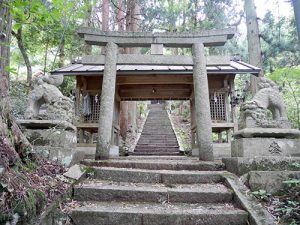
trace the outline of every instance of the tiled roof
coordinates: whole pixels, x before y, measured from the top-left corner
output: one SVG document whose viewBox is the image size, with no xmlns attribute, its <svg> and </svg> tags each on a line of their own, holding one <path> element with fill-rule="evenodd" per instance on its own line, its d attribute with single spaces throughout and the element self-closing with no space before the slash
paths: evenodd
<svg viewBox="0 0 300 225">
<path fill-rule="evenodd" d="M 143 75 L 144 74 L 192 74 L 193 70 L 193 66 L 171 66 L 149 65 L 117 65 L 117 75 L 139 74 Z M 231 60 L 229 65 L 223 66 L 225 65 L 215 66 L 207 66 L 207 74 L 226 74 L 230 75 L 241 74 L 252 74 L 257 76 L 260 70 L 260 69 L 256 67 L 241 61 L 237 61 Z M 53 71 L 50 74 L 57 75 L 73 76 L 80 75 L 103 75 L 104 65 L 86 65 L 79 63 L 75 63 Z"/>
</svg>

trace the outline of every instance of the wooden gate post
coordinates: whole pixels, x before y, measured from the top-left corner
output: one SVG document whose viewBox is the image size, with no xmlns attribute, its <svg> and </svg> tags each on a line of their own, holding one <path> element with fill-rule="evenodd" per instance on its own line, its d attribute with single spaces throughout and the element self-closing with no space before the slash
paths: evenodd
<svg viewBox="0 0 300 225">
<path fill-rule="evenodd" d="M 112 42 L 108 42 L 106 46 L 106 54 L 104 71 L 103 78 L 100 110 L 99 117 L 98 138 L 97 142 L 95 159 L 109 159 L 109 154 L 111 143 L 111 137 L 113 121 L 114 104 L 115 96 L 116 77 L 117 61 L 118 46 Z"/>
<path fill-rule="evenodd" d="M 210 109 L 209 94 L 207 74 L 206 65 L 206 60 L 203 43 L 196 43 L 192 45 L 193 55 L 193 64 L 194 62 L 193 71 L 194 92 L 195 98 L 196 116 L 197 132 L 197 136 L 199 151 L 199 159 L 207 161 L 214 161 L 213 151 L 212 130 L 212 126 Z"/>
</svg>

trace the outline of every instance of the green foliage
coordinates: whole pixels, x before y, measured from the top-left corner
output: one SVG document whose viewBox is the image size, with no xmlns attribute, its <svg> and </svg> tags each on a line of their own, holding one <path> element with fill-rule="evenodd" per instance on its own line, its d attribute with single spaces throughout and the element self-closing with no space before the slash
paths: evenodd
<svg viewBox="0 0 300 225">
<path fill-rule="evenodd" d="M 269 79 L 273 80 L 274 81 L 281 86 L 284 99 L 285 102 L 287 106 L 288 116 L 289 119 L 292 123 L 293 127 L 300 129 L 300 103 L 299 99 L 300 93 L 300 67 L 286 67 L 277 69 L 272 73 L 267 75 Z"/>
<path fill-rule="evenodd" d="M 20 220 L 24 223 L 28 223 L 33 222 L 33 220 L 41 211 L 45 205 L 46 203 L 46 197 L 44 193 L 38 190 L 30 189 L 29 189 L 26 194 L 20 199 L 15 199 L 12 203 L 12 208 L 14 209 L 13 213 L 15 214 L 16 213 L 20 216 Z"/>
<path fill-rule="evenodd" d="M 29 88 L 26 82 L 24 81 L 11 81 L 10 84 L 10 91 L 11 107 L 11 111 L 14 116 L 19 118 L 23 116 L 27 107 L 27 103 Z"/>
<path fill-rule="evenodd" d="M 260 190 L 252 192 L 253 195 L 260 199 L 266 199 L 268 196 L 267 191 L 262 189 L 260 189 Z"/>
<path fill-rule="evenodd" d="M 64 80 L 62 84 L 59 88 L 64 95 L 67 96 L 71 96 L 73 94 L 75 86 L 75 81 L 76 83 L 75 77 L 64 77 Z"/>
<path fill-rule="evenodd" d="M 285 67 L 289 65 L 299 65 L 300 61 L 300 53 L 299 48 L 296 31 L 295 20 L 293 16 L 291 18 L 285 17 L 279 18 L 279 21 L 275 19 L 275 16 L 269 11 L 266 15 L 262 22 L 261 33 L 262 41 L 263 39 L 262 45 L 264 56 L 264 70 L 272 73 L 275 69 Z"/>
<path fill-rule="evenodd" d="M 283 181 L 284 184 L 287 184 L 288 187 L 293 187 L 299 185 L 300 185 L 300 180 L 298 179 L 290 179 L 286 181 Z"/>
<path fill-rule="evenodd" d="M 82 171 L 84 171 L 86 175 L 86 177 L 91 177 L 91 178 L 95 177 L 96 172 L 95 168 L 91 167 L 86 167 L 82 168 Z"/>
</svg>

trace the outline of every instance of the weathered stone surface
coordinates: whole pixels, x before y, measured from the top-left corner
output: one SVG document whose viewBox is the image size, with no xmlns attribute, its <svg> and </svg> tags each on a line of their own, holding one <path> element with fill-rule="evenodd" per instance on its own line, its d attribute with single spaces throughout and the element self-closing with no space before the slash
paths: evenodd
<svg viewBox="0 0 300 225">
<path fill-rule="evenodd" d="M 234 135 L 235 138 L 243 138 L 262 137 L 281 138 L 299 138 L 300 136 L 300 131 L 295 129 L 289 129 L 269 128 L 244 128 L 244 129 L 237 131 Z"/>
<path fill-rule="evenodd" d="M 195 203 L 221 203 L 230 202 L 232 198 L 232 192 L 223 185 L 221 184 L 192 184 L 186 185 L 182 184 L 178 185 L 175 184 L 170 187 L 166 185 L 162 184 L 161 185 L 155 184 L 133 183 L 104 181 L 104 180 L 99 181 L 95 180 L 90 180 L 74 186 L 74 199 L 80 201 L 112 201 L 118 198 L 118 201 L 135 202 L 170 202 Z"/>
<path fill-rule="evenodd" d="M 73 101 L 69 98 L 64 96 L 56 86 L 61 85 L 63 76 L 54 77 L 50 76 L 51 77 L 44 77 L 38 80 L 37 84 L 34 88 L 29 95 L 28 102 L 28 107 L 25 113 L 25 119 L 34 119 L 55 120 L 59 120 L 71 122 L 73 118 L 73 110 L 74 106 Z M 40 108 L 43 106 L 43 109 Z"/>
<path fill-rule="evenodd" d="M 300 157 L 291 157 L 273 156 L 269 156 L 267 157 L 253 157 L 251 158 L 241 157 L 223 158 L 222 160 L 226 167 L 226 170 L 240 176 L 249 172 L 252 171 L 258 170 L 259 171 L 274 171 L 295 170 L 299 170 L 299 168 L 293 166 L 294 163 L 300 163 Z"/>
<path fill-rule="evenodd" d="M 68 130 L 56 128 L 50 129 L 25 129 L 23 132 L 26 137 L 33 146 L 35 151 L 47 158 L 53 161 L 56 161 L 66 166 L 68 166 L 73 163 L 73 158 L 76 152 L 77 138 L 76 132 Z"/>
<path fill-rule="evenodd" d="M 85 167 L 82 165 L 76 164 L 72 166 L 71 166 L 66 173 L 63 174 L 64 176 L 75 180 L 79 180 L 85 173 Z"/>
<path fill-rule="evenodd" d="M 266 156 L 291 156 L 296 157 L 300 156 L 300 139 L 277 138 L 242 138 L 236 139 L 231 143 L 231 157 L 245 157 Z"/>
<path fill-rule="evenodd" d="M 77 139 L 76 134 L 75 132 L 62 129 L 58 129 L 54 128 L 52 129 L 27 129 L 23 132 L 32 145 L 37 146 L 62 147 L 60 148 L 76 148 L 77 143 Z"/>
<path fill-rule="evenodd" d="M 235 203 L 244 208 L 249 214 L 249 223 L 247 224 L 254 225 L 274 225 L 276 224 L 272 216 L 260 203 L 258 204 L 254 196 L 250 195 L 249 194 L 249 189 L 244 186 L 239 179 L 239 178 L 231 174 L 227 174 L 229 175 L 225 175 L 225 182 L 227 185 L 229 187 L 234 191 L 235 195 L 234 199 Z"/>
<path fill-rule="evenodd" d="M 213 143 L 213 150 L 214 158 L 215 160 L 224 158 L 231 157 L 231 144 L 229 143 Z M 199 157 L 199 150 L 198 148 L 194 148 L 193 150 L 192 148 L 192 156 Z"/>
<path fill-rule="evenodd" d="M 77 128 L 72 124 L 66 121 L 56 120 L 35 120 L 30 119 L 26 120 L 17 120 L 18 125 L 19 125 L 28 129 L 43 129 L 56 128 L 68 130 L 76 131 Z"/>
<path fill-rule="evenodd" d="M 240 125 L 240 129 L 248 127 L 276 128 L 285 128 L 289 129 L 291 127 L 288 121 L 287 114 L 283 100 L 279 92 L 279 88 L 274 82 L 267 79 L 263 77 L 260 77 L 258 83 L 258 87 L 259 91 L 255 94 L 252 100 L 244 103 L 241 107 Z M 267 116 L 267 110 L 270 110 L 273 116 L 273 120 L 269 120 Z"/>
<path fill-rule="evenodd" d="M 131 160 L 123 159 L 125 160 L 104 160 L 106 161 L 86 160 L 82 161 L 82 164 L 89 166 L 102 166 L 106 167 L 129 168 L 143 169 L 156 170 L 199 170 L 197 171 L 206 170 L 210 170 L 215 171 L 223 169 L 223 164 L 220 162 L 210 162 L 194 160 L 171 160 L 161 159 L 163 160 L 158 159 L 146 160 L 148 159 L 140 160 L 139 159 Z"/>
<path fill-rule="evenodd" d="M 218 224 L 227 225 L 246 225 L 248 216 L 246 212 L 235 208 L 228 203 L 227 206 L 220 204 L 216 205 L 208 204 L 195 204 L 191 205 L 183 204 L 163 204 L 129 203 L 124 205 L 123 203 L 111 202 L 100 202 L 96 204 L 87 205 L 72 211 L 71 217 L 76 225 L 153 225 L 164 225 L 168 224 L 177 225 L 214 225 Z"/>
<path fill-rule="evenodd" d="M 5 167 L 4 169 L 3 165 L 0 165 L 0 177 L 5 171 Z"/>
<path fill-rule="evenodd" d="M 206 64 L 205 52 L 203 43 L 198 43 L 193 45 L 193 59 L 194 63 L 193 72 L 194 90 L 195 100 L 196 113 L 197 133 L 197 142 L 199 146 L 199 160 L 205 160 L 210 161 L 214 160 L 213 150 L 212 133 L 212 126 L 210 109 L 209 96 L 208 81 L 207 77 Z"/>
<path fill-rule="evenodd" d="M 103 80 L 101 98 L 101 103 L 99 117 L 98 139 L 97 144 L 96 150 L 96 154 L 95 159 L 109 159 L 109 154 L 111 142 L 111 138 L 113 119 L 114 105 L 115 97 L 116 75 L 116 68 L 118 47 L 115 43 L 109 42 L 106 47 L 106 59 Z"/>
<path fill-rule="evenodd" d="M 123 168 L 119 168 L 103 167 L 99 168 L 94 166 L 95 172 L 95 178 L 99 179 L 112 181 L 119 182 L 127 182 L 150 183 L 178 184 L 201 183 L 215 183 L 223 181 L 222 176 L 224 172 L 220 171 L 165 171 L 167 170 L 161 171 L 155 171 L 139 169 L 128 169 L 124 170 Z"/>
<path fill-rule="evenodd" d="M 268 194 L 269 193 L 272 194 L 279 191 L 280 189 L 287 188 L 287 185 L 286 185 L 282 182 L 288 180 L 291 178 L 300 179 L 300 171 L 250 171 L 248 175 L 248 183 L 251 190 L 254 191 L 261 190 L 259 189 L 266 190 Z"/>
<path fill-rule="evenodd" d="M 207 46 L 215 46 L 224 45 L 227 40 L 232 38 L 236 30 L 233 28 L 214 30 L 210 30 L 192 33 L 190 32 L 182 33 L 156 33 L 134 32 L 104 32 L 98 29 L 92 28 L 88 28 L 84 27 L 79 29 L 78 33 L 83 37 L 87 43 L 96 45 L 105 46 L 109 41 L 116 43 L 121 47 L 149 47 L 153 44 L 163 44 L 167 47 L 191 47 L 195 43 L 203 43 Z"/>
</svg>

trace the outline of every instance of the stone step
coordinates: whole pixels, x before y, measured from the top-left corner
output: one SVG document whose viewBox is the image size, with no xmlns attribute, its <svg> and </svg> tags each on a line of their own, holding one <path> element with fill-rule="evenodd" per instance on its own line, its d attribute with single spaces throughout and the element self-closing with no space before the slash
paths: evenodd
<svg viewBox="0 0 300 225">
<path fill-rule="evenodd" d="M 214 183 L 223 182 L 224 180 L 223 176 L 221 176 L 227 172 L 219 171 L 175 171 L 161 170 L 157 171 L 140 169 L 128 169 L 124 170 L 124 168 L 99 167 L 98 167 L 93 167 L 94 172 L 94 178 L 97 179 L 119 182 L 145 183 L 153 183 L 176 184 L 181 184 L 204 183 Z"/>
<path fill-rule="evenodd" d="M 166 148 L 156 149 L 148 148 L 140 149 L 138 148 L 134 150 L 134 153 L 156 153 L 160 152 L 169 153 L 179 153 L 179 148 Z"/>
<path fill-rule="evenodd" d="M 163 140 L 170 141 L 177 140 L 175 134 L 173 135 L 163 135 L 165 134 L 160 135 L 154 134 L 148 135 L 143 134 L 141 135 L 139 140 Z"/>
<path fill-rule="evenodd" d="M 228 203 L 232 201 L 233 196 L 233 192 L 222 184 L 162 184 L 140 183 L 115 182 L 103 180 L 87 180 L 74 187 L 74 199 L 78 201 L 111 201 L 115 200 L 129 202 L 152 202 L 161 203 L 165 202 L 178 203 Z"/>
<path fill-rule="evenodd" d="M 140 152 L 133 152 L 129 153 L 129 155 L 133 155 L 146 156 L 161 156 L 159 155 L 164 156 L 173 156 L 180 155 L 180 154 L 179 150 L 178 152 L 166 152 L 154 151 L 156 152 L 150 151 L 144 151 Z"/>
<path fill-rule="evenodd" d="M 135 149 L 135 151 L 138 150 L 142 150 L 159 151 L 179 151 L 179 147 L 178 145 L 170 146 L 164 146 L 162 145 L 158 146 L 150 144 L 148 145 L 137 145 Z"/>
<path fill-rule="evenodd" d="M 149 126 L 144 126 L 143 130 L 155 130 L 159 129 L 167 131 L 173 131 L 173 128 L 170 126 L 162 126 L 156 125 L 152 126 L 153 125 Z"/>
<path fill-rule="evenodd" d="M 210 161 L 199 161 L 198 159 L 190 160 L 168 160 L 164 158 L 160 159 L 158 156 L 157 159 L 136 159 L 112 160 L 114 159 L 108 160 L 83 160 L 82 163 L 87 166 L 108 167 L 125 168 L 147 169 L 152 170 L 186 170 L 207 171 L 218 171 L 224 169 L 224 164 L 220 161 L 208 162 Z"/>
<path fill-rule="evenodd" d="M 175 142 L 162 142 L 158 143 L 154 141 L 150 141 L 146 143 L 144 141 L 143 143 L 139 142 L 137 143 L 137 147 L 140 146 L 140 147 L 149 146 L 161 147 L 165 148 L 163 147 L 177 147 L 178 149 L 178 145 L 177 142 L 173 141 Z"/>
<path fill-rule="evenodd" d="M 155 143 L 159 144 L 160 143 L 170 143 L 170 144 L 172 143 L 177 144 L 177 139 L 175 137 L 171 139 L 158 139 L 154 140 L 150 138 L 148 138 L 145 136 L 141 136 L 138 142 L 139 143 L 144 144 Z"/>
<path fill-rule="evenodd" d="M 145 128 L 143 129 L 143 133 L 152 132 L 169 132 L 173 133 L 173 129 L 171 128 L 156 127 L 152 128 Z"/>
<path fill-rule="evenodd" d="M 148 149 L 136 149 L 135 148 L 134 153 L 151 153 L 158 154 L 159 152 L 164 153 L 179 153 L 179 149 L 178 148 L 176 149 L 169 149 L 167 148 L 159 150 L 154 150 L 150 148 Z"/>
<path fill-rule="evenodd" d="M 95 203 L 89 202 L 84 202 L 83 206 L 73 209 L 71 213 L 71 217 L 75 225 L 168 225 L 166 224 L 175 225 L 247 225 L 248 213 L 240 209 L 236 209 L 233 205 L 229 204 L 173 204 L 167 203 L 163 204 L 155 203 L 133 203 L 111 202 L 99 202 Z"/>
<path fill-rule="evenodd" d="M 167 135 L 169 136 L 165 138 L 172 137 L 170 138 L 175 137 L 175 133 L 174 135 L 173 130 L 172 132 L 168 131 L 162 131 L 158 129 L 154 131 L 149 131 L 145 132 L 145 131 L 142 132 L 142 136 L 148 135 L 146 136 L 153 135 Z"/>
</svg>

